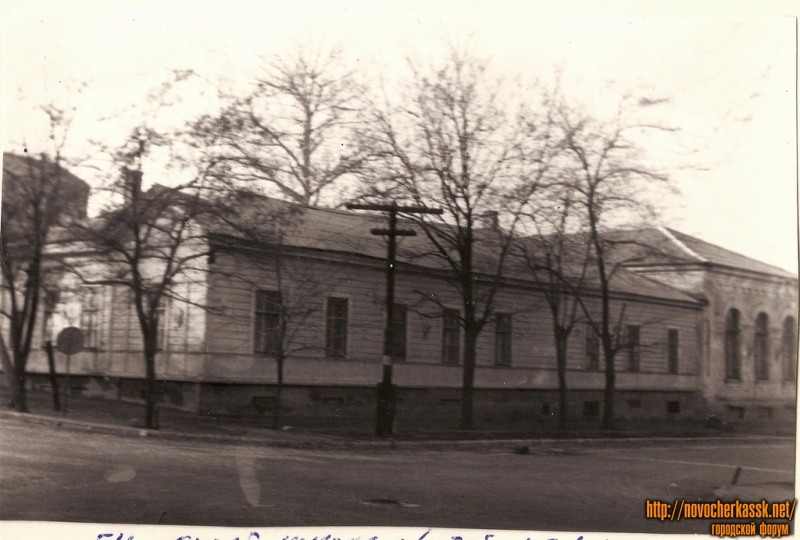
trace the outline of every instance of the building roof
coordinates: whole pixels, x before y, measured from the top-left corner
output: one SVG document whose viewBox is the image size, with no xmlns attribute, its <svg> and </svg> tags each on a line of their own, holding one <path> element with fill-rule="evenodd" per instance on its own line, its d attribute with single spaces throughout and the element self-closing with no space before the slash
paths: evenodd
<svg viewBox="0 0 800 540">
<path fill-rule="evenodd" d="M 387 254 L 386 238 L 370 234 L 372 228 L 387 228 L 386 216 L 373 212 L 355 212 L 313 207 L 304 207 L 272 199 L 264 199 L 250 195 L 238 205 L 238 219 L 251 228 L 259 229 L 258 236 L 262 238 L 270 238 L 288 247 L 319 250 L 352 254 L 378 259 L 385 259 Z M 699 304 L 696 299 L 674 288 L 621 267 L 613 279 L 612 288 L 616 293 L 688 303 Z M 398 238 L 397 262 L 441 270 L 449 270 L 450 266 L 438 253 L 419 226 L 407 220 L 399 220 L 398 229 L 414 229 L 418 235 Z M 474 267 L 476 272 L 494 276 L 497 252 L 492 243 L 477 242 L 474 251 Z M 510 264 L 505 272 L 506 278 L 529 282 L 533 281 L 523 264 Z M 596 270 L 592 266 L 587 271 L 583 284 L 588 290 L 596 289 L 598 282 Z M 215 227 L 215 232 L 243 238 L 234 223 Z M 493 234 L 491 228 L 475 230 L 476 237 Z"/>
<path fill-rule="evenodd" d="M 660 227 L 626 231 L 615 231 L 614 238 L 629 243 L 627 249 L 621 248 L 630 259 L 629 266 L 659 264 L 701 264 L 731 268 L 785 278 L 798 279 L 792 273 L 777 267 L 740 254 L 670 228 Z"/>
<path fill-rule="evenodd" d="M 242 194 L 231 206 L 237 210 L 235 215 L 221 223 L 216 223 L 209 228 L 212 233 L 230 235 L 248 241 L 251 236 L 254 243 L 264 240 L 292 247 L 329 251 L 350 252 L 372 257 L 383 258 L 386 252 L 385 243 L 382 238 L 370 235 L 369 229 L 384 226 L 384 221 L 380 215 L 369 215 L 330 209 L 304 206 L 250 194 Z"/>
<path fill-rule="evenodd" d="M 52 174 L 54 170 L 54 164 L 29 155 L 22 156 L 4 151 L 2 163 L 3 172 L 2 179 L 3 198 L 6 205 L 15 203 L 14 199 L 25 197 L 20 182 L 24 179 L 29 179 L 31 175 Z M 89 185 L 62 166 L 60 174 L 60 185 L 58 189 L 59 211 L 62 215 L 78 218 L 86 218 L 86 213 L 90 189 Z"/>
</svg>

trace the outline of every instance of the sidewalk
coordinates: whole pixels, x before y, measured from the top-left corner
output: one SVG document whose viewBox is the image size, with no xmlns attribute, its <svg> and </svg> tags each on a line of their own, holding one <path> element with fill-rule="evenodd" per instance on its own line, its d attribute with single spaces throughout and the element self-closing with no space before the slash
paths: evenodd
<svg viewBox="0 0 800 540">
<path fill-rule="evenodd" d="M 489 451 L 503 451 L 523 454 L 532 453 L 565 454 L 599 447 L 634 447 L 711 442 L 722 444 L 749 442 L 787 441 L 794 438 L 787 434 L 720 432 L 692 424 L 681 433 L 681 424 L 675 424 L 657 432 L 631 429 L 610 434 L 593 428 L 576 431 L 563 435 L 546 431 L 533 432 L 508 429 L 475 430 L 466 432 L 453 430 L 424 431 L 420 430 L 404 433 L 390 440 L 377 438 L 367 430 L 339 429 L 328 427 L 297 427 L 271 430 L 271 418 L 216 418 L 165 408 L 159 410 L 160 430 L 144 430 L 144 405 L 135 403 L 70 396 L 66 414 L 54 410 L 52 396 L 42 392 L 28 392 L 28 413 L 18 413 L 5 408 L 0 409 L 0 418 L 67 429 L 136 437 L 223 443 L 244 443 L 262 446 L 315 449 L 356 449 L 370 450 L 393 449 Z M 4 405 L 7 401 L 7 391 L 0 387 L 0 398 Z"/>
<path fill-rule="evenodd" d="M 0 419 L 11 419 L 21 422 L 53 426 L 68 429 L 137 437 L 150 437 L 175 440 L 192 440 L 212 442 L 253 442 L 270 446 L 311 447 L 329 446 L 334 440 L 329 436 L 317 436 L 313 434 L 270 429 L 266 426 L 256 426 L 221 418 L 207 417 L 173 409 L 159 408 L 159 430 L 145 430 L 144 419 L 145 408 L 142 404 L 76 396 L 69 396 L 64 413 L 64 397 L 61 397 L 62 412 L 55 411 L 51 394 L 30 391 L 27 395 L 28 413 L 19 413 L 7 408 L 0 408 Z M 0 398 L 3 404 L 7 403 L 7 390 L 0 387 Z"/>
</svg>

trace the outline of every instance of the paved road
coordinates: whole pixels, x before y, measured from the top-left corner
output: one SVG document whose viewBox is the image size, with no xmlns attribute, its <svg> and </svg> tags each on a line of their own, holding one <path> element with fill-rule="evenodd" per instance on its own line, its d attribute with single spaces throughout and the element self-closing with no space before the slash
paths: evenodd
<svg viewBox="0 0 800 540">
<path fill-rule="evenodd" d="M 556 455 L 430 451 L 313 451 L 175 441 L 86 433 L 0 420 L 0 519 L 124 523 L 252 526 L 369 525 L 552 530 L 709 533 L 708 522 L 684 520 L 672 523 L 644 519 L 645 499 L 715 500 L 713 489 L 730 482 L 736 466 L 748 467 L 739 479 L 741 484 L 793 482 L 794 448 L 789 442 L 765 444 L 728 443 L 716 447 L 708 443 L 673 445 L 667 448 L 577 450 Z"/>
</svg>

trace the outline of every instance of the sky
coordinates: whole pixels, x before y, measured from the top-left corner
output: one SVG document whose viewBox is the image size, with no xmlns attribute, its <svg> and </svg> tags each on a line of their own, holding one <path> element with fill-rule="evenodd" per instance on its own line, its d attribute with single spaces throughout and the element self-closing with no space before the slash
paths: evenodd
<svg viewBox="0 0 800 540">
<path fill-rule="evenodd" d="M 187 90 L 178 109 L 184 118 L 214 109 L 213 88 L 222 82 L 236 87 L 258 70 L 258 57 L 286 53 L 300 43 L 342 44 L 352 60 L 373 78 L 400 79 L 407 73 L 406 57 L 436 58 L 442 55 L 449 42 L 468 43 L 473 53 L 490 59 L 493 73 L 528 89 L 536 78 L 549 81 L 560 71 L 564 89 L 576 99 L 602 109 L 627 91 L 670 98 L 663 117 L 681 130 L 682 151 L 652 141 L 648 152 L 668 168 L 680 195 L 664 201 L 664 225 L 796 273 L 797 250 L 796 23 L 785 11 L 748 8 L 737 12 L 702 9 L 675 11 L 664 3 L 642 2 L 656 8 L 614 9 L 624 4 L 612 1 L 603 12 L 560 8 L 538 2 L 452 2 L 391 2 L 377 8 L 366 2 L 292 3 L 268 2 L 257 11 L 204 4 L 212 9 L 189 11 L 162 9 L 115 10 L 79 9 L 55 11 L 35 2 L 25 4 L 26 10 L 5 9 L 2 32 L 2 118 L 4 150 L 20 152 L 23 142 L 33 150 L 46 145 L 46 127 L 35 106 L 49 102 L 76 109 L 64 153 L 80 156 L 90 140 L 120 141 L 147 107 L 144 98 L 174 70 L 194 70 L 201 79 Z M 76 169 L 76 173 L 98 186 L 103 176 L 93 169 Z M 177 2 L 143 3 L 139 6 L 187 7 Z"/>
</svg>

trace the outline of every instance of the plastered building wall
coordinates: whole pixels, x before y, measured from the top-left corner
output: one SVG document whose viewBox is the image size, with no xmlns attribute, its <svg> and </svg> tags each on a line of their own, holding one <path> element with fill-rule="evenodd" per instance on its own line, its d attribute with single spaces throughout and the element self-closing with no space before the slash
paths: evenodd
<svg viewBox="0 0 800 540">
<path fill-rule="evenodd" d="M 371 385 L 380 380 L 384 320 L 385 271 L 380 261 L 339 261 L 302 257 L 292 261 L 288 256 L 284 263 L 293 279 L 283 283 L 282 296 L 291 313 L 292 303 L 300 301 L 317 312 L 304 319 L 295 339 L 303 345 L 286 360 L 285 377 L 286 384 Z M 217 253 L 210 278 L 208 356 L 204 377 L 207 382 L 275 383 L 275 360 L 253 352 L 256 290 L 279 290 L 274 269 L 268 258 L 258 263 L 232 253 Z M 631 299 L 614 303 L 617 314 L 625 306 L 624 324 L 641 326 L 640 371 L 626 372 L 627 357 L 624 351 L 616 357 L 619 387 L 625 389 L 696 391 L 699 356 L 697 329 L 702 306 Z M 555 350 L 550 312 L 541 293 L 532 289 L 504 288 L 495 297 L 495 311 L 512 315 L 512 349 L 510 366 L 495 365 L 495 322 L 490 319 L 478 339 L 476 384 L 477 388 L 557 389 Z M 396 302 L 408 306 L 406 360 L 394 362 L 394 380 L 398 386 L 460 388 L 462 367 L 442 363 L 443 308 L 460 309 L 461 300 L 455 288 L 430 275 L 400 268 L 396 278 Z M 604 384 L 603 371 L 587 371 L 586 342 L 587 325 L 579 321 L 568 343 L 568 383 L 576 389 L 601 389 Z M 330 296 L 348 298 L 348 344 L 345 358 L 325 358 L 325 305 Z M 667 330 L 679 331 L 679 373 L 667 373 Z M 433 294 L 434 301 L 424 299 Z"/>
<path fill-rule="evenodd" d="M 795 320 L 794 337 L 796 343 L 798 312 L 796 280 L 732 268 L 698 265 L 698 267 L 662 267 L 643 270 L 651 277 L 704 299 L 708 304 L 698 325 L 700 340 L 700 357 L 699 386 L 708 415 L 731 419 L 744 419 L 784 414 L 793 415 L 796 397 L 796 377 L 786 378 L 787 363 L 797 364 L 796 347 L 794 357 L 787 349 L 784 334 L 784 323 L 790 316 Z M 739 338 L 740 378 L 728 378 L 725 349 L 726 329 L 726 318 L 732 308 L 740 312 Z M 757 380 L 755 347 L 756 333 L 756 319 L 761 312 L 768 316 L 767 359 L 768 377 L 764 380 Z"/>
<path fill-rule="evenodd" d="M 739 273 L 727 271 L 709 271 L 706 276 L 706 292 L 709 304 L 705 323 L 710 330 L 707 368 L 703 373 L 703 390 L 711 410 L 720 413 L 731 412 L 728 407 L 745 407 L 750 413 L 769 414 L 764 411 L 758 411 L 757 407 L 793 407 L 796 396 L 796 378 L 785 379 L 784 372 L 786 362 L 796 362 L 797 358 L 788 358 L 784 345 L 784 322 L 788 316 L 797 320 L 797 285 L 782 279 L 765 276 L 746 276 Z M 730 309 L 737 309 L 740 313 L 739 337 L 740 379 L 726 378 L 725 339 L 726 317 Z M 760 312 L 768 315 L 767 362 L 768 377 L 764 380 L 757 380 L 755 360 L 756 319 Z"/>
<path fill-rule="evenodd" d="M 383 261 L 341 254 L 263 257 L 259 260 L 222 248 L 210 260 L 207 271 L 188 276 L 175 289 L 185 302 L 171 300 L 165 308 L 163 347 L 157 358 L 157 371 L 168 405 L 209 413 L 252 414 L 260 398 L 268 399 L 277 380 L 275 359 L 254 352 L 255 297 L 257 290 L 281 290 L 283 304 L 297 313 L 285 365 L 286 399 L 305 415 L 349 414 L 345 405 L 358 403 L 358 415 L 372 416 L 374 386 L 380 380 L 385 310 L 385 267 Z M 701 331 L 704 319 L 702 303 L 629 297 L 612 302 L 616 318 L 624 311 L 623 325 L 639 325 L 641 338 L 639 371 L 627 371 L 627 352 L 621 351 L 616 358 L 619 417 L 664 414 L 664 400 L 690 403 L 702 380 Z M 478 338 L 475 383 L 477 404 L 486 401 L 492 416 L 502 409 L 509 418 L 556 413 L 558 384 L 551 315 L 542 293 L 529 286 L 501 287 L 495 299 L 495 311 L 512 315 L 511 366 L 497 366 L 495 356 L 496 326 L 490 318 Z M 410 395 L 405 400 L 407 413 L 422 419 L 430 410 L 456 408 L 462 383 L 463 366 L 442 363 L 443 308 L 462 309 L 459 292 L 440 278 L 403 265 L 396 275 L 396 302 L 408 306 L 406 359 L 394 362 L 394 383 Z M 71 369 L 87 395 L 140 400 L 145 365 L 139 326 L 127 289 L 100 285 L 96 347 L 74 356 Z M 586 348 L 587 324 L 578 320 L 568 343 L 567 378 L 572 406 L 579 414 L 584 401 L 601 401 L 605 381 L 602 362 L 597 370 L 588 369 Z M 325 356 L 326 305 L 329 297 L 348 299 L 347 353 L 343 359 Z M 53 317 L 53 337 L 63 325 L 81 326 L 83 305 L 81 284 L 65 283 L 63 287 L 76 292 L 63 295 Z M 667 331 L 679 331 L 678 373 L 667 372 Z M 28 369 L 43 381 L 48 369 L 43 349 L 33 351 Z M 600 306 L 597 299 L 587 299 L 588 309 L 596 313 Z M 57 353 L 57 371 L 65 372 L 65 358 Z M 463 355 L 463 328 L 459 348 Z"/>
<path fill-rule="evenodd" d="M 50 289 L 58 291 L 57 302 L 49 309 L 43 292 L 39 305 L 27 370 L 31 376 L 31 384 L 49 384 L 44 376 L 49 373 L 45 342 L 50 339 L 55 346 L 57 335 L 64 327 L 73 326 L 83 329 L 86 341 L 84 350 L 68 359 L 62 353 L 54 351 L 55 371 L 62 377 L 69 371 L 75 391 L 88 396 L 141 398 L 139 384 L 134 384 L 136 390 L 124 388 L 126 380 L 138 381 L 144 378 L 145 370 L 141 330 L 132 300 L 131 289 L 118 285 L 97 285 L 87 284 L 75 275 L 66 273 L 53 280 Z M 206 309 L 207 285 L 203 269 L 196 267 L 180 276 L 173 288 L 176 298 L 165 299 L 163 303 L 161 346 L 156 358 L 157 377 L 163 381 L 196 382 L 201 379 L 206 357 Z M 101 263 L 90 263 L 93 277 L 103 275 L 111 269 Z M 7 336 L 8 320 L 0 317 L 0 327 Z M 190 409 L 195 406 L 188 402 L 185 407 Z M 185 400 L 181 397 L 178 401 L 183 405 Z"/>
</svg>

